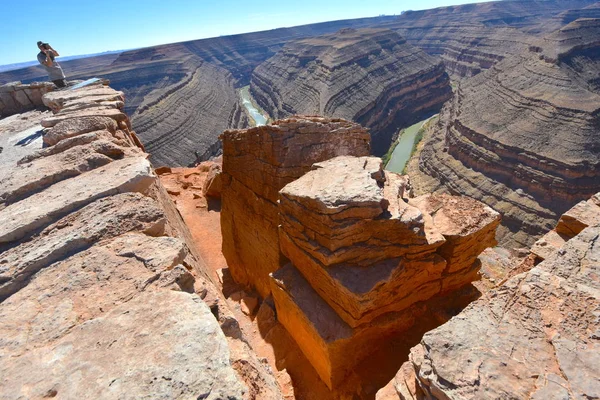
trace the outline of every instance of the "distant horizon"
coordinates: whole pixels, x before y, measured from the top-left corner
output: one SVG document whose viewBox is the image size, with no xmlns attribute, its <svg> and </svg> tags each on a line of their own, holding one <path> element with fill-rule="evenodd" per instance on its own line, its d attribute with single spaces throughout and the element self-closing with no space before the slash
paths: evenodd
<svg viewBox="0 0 600 400">
<path fill-rule="evenodd" d="M 340 20 L 399 15 L 404 11 L 429 9 L 454 5 L 488 2 L 493 0 L 464 1 L 458 0 L 408 0 L 404 1 L 372 0 L 369 4 L 355 0 L 332 0 L 325 2 L 314 0 L 306 0 L 300 3 L 285 4 L 256 0 L 249 6 L 240 0 L 224 0 L 218 5 L 204 1 L 178 0 L 168 5 L 159 2 L 132 0 L 125 2 L 114 0 L 105 0 L 101 9 L 91 3 L 72 0 L 61 0 L 51 3 L 36 0 L 32 2 L 15 2 L 3 6 L 10 18 L 6 18 L 0 28 L 0 47 L 6 50 L 0 54 L 0 66 L 25 63 L 35 61 L 38 51 L 35 43 L 40 40 L 50 43 L 60 54 L 60 58 L 129 50 L 181 42 L 235 35 Z"/>
</svg>

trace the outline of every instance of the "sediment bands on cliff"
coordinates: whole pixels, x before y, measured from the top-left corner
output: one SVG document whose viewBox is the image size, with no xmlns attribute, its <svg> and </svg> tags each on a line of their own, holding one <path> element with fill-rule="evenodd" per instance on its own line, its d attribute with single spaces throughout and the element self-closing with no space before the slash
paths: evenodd
<svg viewBox="0 0 600 400">
<path fill-rule="evenodd" d="M 223 68 L 204 62 L 198 62 L 199 66 L 191 70 L 184 79 L 163 91 L 148 95 L 132 117 L 136 128 L 144 133 L 142 139 L 146 149 L 150 153 L 153 164 L 160 166 L 169 166 L 190 165 L 197 161 L 197 156 L 218 143 L 218 135 L 224 130 L 231 128 L 244 127 L 248 125 L 248 119 L 241 107 L 231 74 Z"/>
<path fill-rule="evenodd" d="M 392 136 L 398 128 L 409 124 L 425 113 L 438 110 L 451 94 L 449 80 L 441 62 L 409 44 L 393 31 L 378 29 L 346 29 L 333 34 L 288 43 L 282 50 L 256 68 L 252 75 L 250 90 L 255 99 L 271 115 L 278 118 L 296 114 L 315 114 L 352 120 L 370 128 L 374 154 L 383 154 L 390 146 Z"/>
<path fill-rule="evenodd" d="M 561 214 L 577 202 L 590 196 L 600 190 L 600 92 L 593 85 L 600 73 L 598 58 L 600 50 L 600 20 L 578 20 L 541 41 L 528 52 L 506 59 L 489 70 L 461 84 L 454 97 L 445 107 L 438 124 L 421 154 L 420 170 L 435 177 L 452 191 L 466 194 L 480 199 L 504 214 L 503 225 L 515 235 L 504 235 L 505 242 L 531 244 L 535 236 L 549 230 Z"/>
<path fill-rule="evenodd" d="M 127 102 L 124 109 L 132 118 L 132 123 L 143 143 L 148 145 L 154 162 L 182 166 L 194 161 L 194 154 L 211 156 L 219 150 L 218 136 L 224 129 L 245 127 L 244 110 L 232 88 L 249 85 L 253 71 L 290 41 L 332 33 L 345 28 L 389 28 L 407 39 L 408 43 L 442 59 L 449 74 L 456 79 L 474 75 L 506 57 L 528 47 L 536 34 L 556 29 L 577 17 L 599 16 L 592 0 L 568 0 L 524 1 L 520 0 L 483 3 L 404 13 L 400 15 L 337 21 L 162 45 L 112 54 L 61 62 L 69 79 L 82 79 L 97 76 L 109 79 L 113 87 L 124 92 Z M 371 128 L 375 138 L 374 148 L 379 155 L 388 149 L 380 150 L 377 135 L 392 126 L 417 117 L 426 107 L 412 109 L 400 104 L 406 100 L 428 106 L 442 95 L 431 91 L 432 83 L 441 72 L 438 68 L 422 78 L 406 82 L 407 87 L 384 86 L 374 89 L 356 81 L 359 87 L 350 86 L 340 91 L 327 110 L 332 112 L 347 107 L 357 113 L 356 104 L 342 105 L 359 91 L 379 94 L 370 100 L 376 107 L 364 104 L 363 115 L 357 115 L 355 120 Z M 0 74 L 0 82 L 47 80 L 46 73 L 40 65 Z M 417 97 L 408 97 L 407 86 L 420 85 L 421 79 L 431 88 L 422 93 L 409 88 Z M 312 96 L 320 88 L 308 85 L 297 94 Z M 335 113 L 331 115 L 355 118 L 352 114 Z M 199 129 L 190 127 L 192 121 L 203 127 Z M 355 51 L 355 46 L 348 46 L 347 50 Z M 370 76 L 375 82 L 380 78 Z M 181 141 L 181 146 L 172 146 Z M 206 63 L 215 68 L 210 70 Z M 373 62 L 382 61 L 376 57 Z"/>
<path fill-rule="evenodd" d="M 507 57 L 526 49 L 529 45 L 540 33 L 553 31 L 576 19 L 575 17 L 597 16 L 597 10 L 593 9 L 594 0 L 536 0 L 534 1 L 501 1 L 445 7 L 428 10 L 404 12 L 394 23 L 386 23 L 385 26 L 395 30 L 406 39 L 410 44 L 421 48 L 429 54 L 440 56 L 443 60 L 448 73 L 455 79 L 473 76 L 489 68 L 497 62 Z"/>
</svg>

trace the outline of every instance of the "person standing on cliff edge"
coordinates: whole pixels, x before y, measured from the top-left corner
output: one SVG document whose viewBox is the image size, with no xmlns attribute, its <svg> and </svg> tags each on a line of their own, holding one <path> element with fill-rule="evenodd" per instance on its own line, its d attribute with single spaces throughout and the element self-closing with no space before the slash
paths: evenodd
<svg viewBox="0 0 600 400">
<path fill-rule="evenodd" d="M 60 65 L 55 61 L 55 57 L 59 56 L 59 53 L 55 50 L 47 43 L 41 42 L 43 41 L 38 41 L 37 44 L 40 51 L 37 56 L 39 63 L 43 65 L 47 72 L 50 80 L 58 87 L 61 88 L 66 87 L 67 83 L 66 82 L 64 73 Z"/>
</svg>

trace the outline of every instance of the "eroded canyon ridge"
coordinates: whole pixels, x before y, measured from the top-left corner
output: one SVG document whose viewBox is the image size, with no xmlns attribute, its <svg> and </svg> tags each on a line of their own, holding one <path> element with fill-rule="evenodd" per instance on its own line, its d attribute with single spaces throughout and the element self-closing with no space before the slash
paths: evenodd
<svg viewBox="0 0 600 400">
<path fill-rule="evenodd" d="M 481 3 L 185 42 L 66 62 L 65 68 L 73 79 L 98 75 L 100 80 L 61 92 L 43 81 L 39 67 L 1 73 L 0 111 L 0 398 L 389 399 L 600 399 L 600 2 L 585 0 L 534 0 Z M 385 170 L 381 158 L 402 128 L 435 114 L 403 175 Z M 270 125 L 254 127 L 239 94 L 242 86 L 271 118 Z"/>
</svg>

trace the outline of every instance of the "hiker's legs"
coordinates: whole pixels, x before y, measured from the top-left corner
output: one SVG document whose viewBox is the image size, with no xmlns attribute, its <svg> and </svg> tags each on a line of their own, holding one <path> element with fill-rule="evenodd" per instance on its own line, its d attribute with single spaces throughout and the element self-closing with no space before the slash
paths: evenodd
<svg viewBox="0 0 600 400">
<path fill-rule="evenodd" d="M 59 88 L 61 88 L 66 87 L 66 83 L 65 79 L 61 79 L 57 80 L 53 80 L 52 82 Z"/>
</svg>

